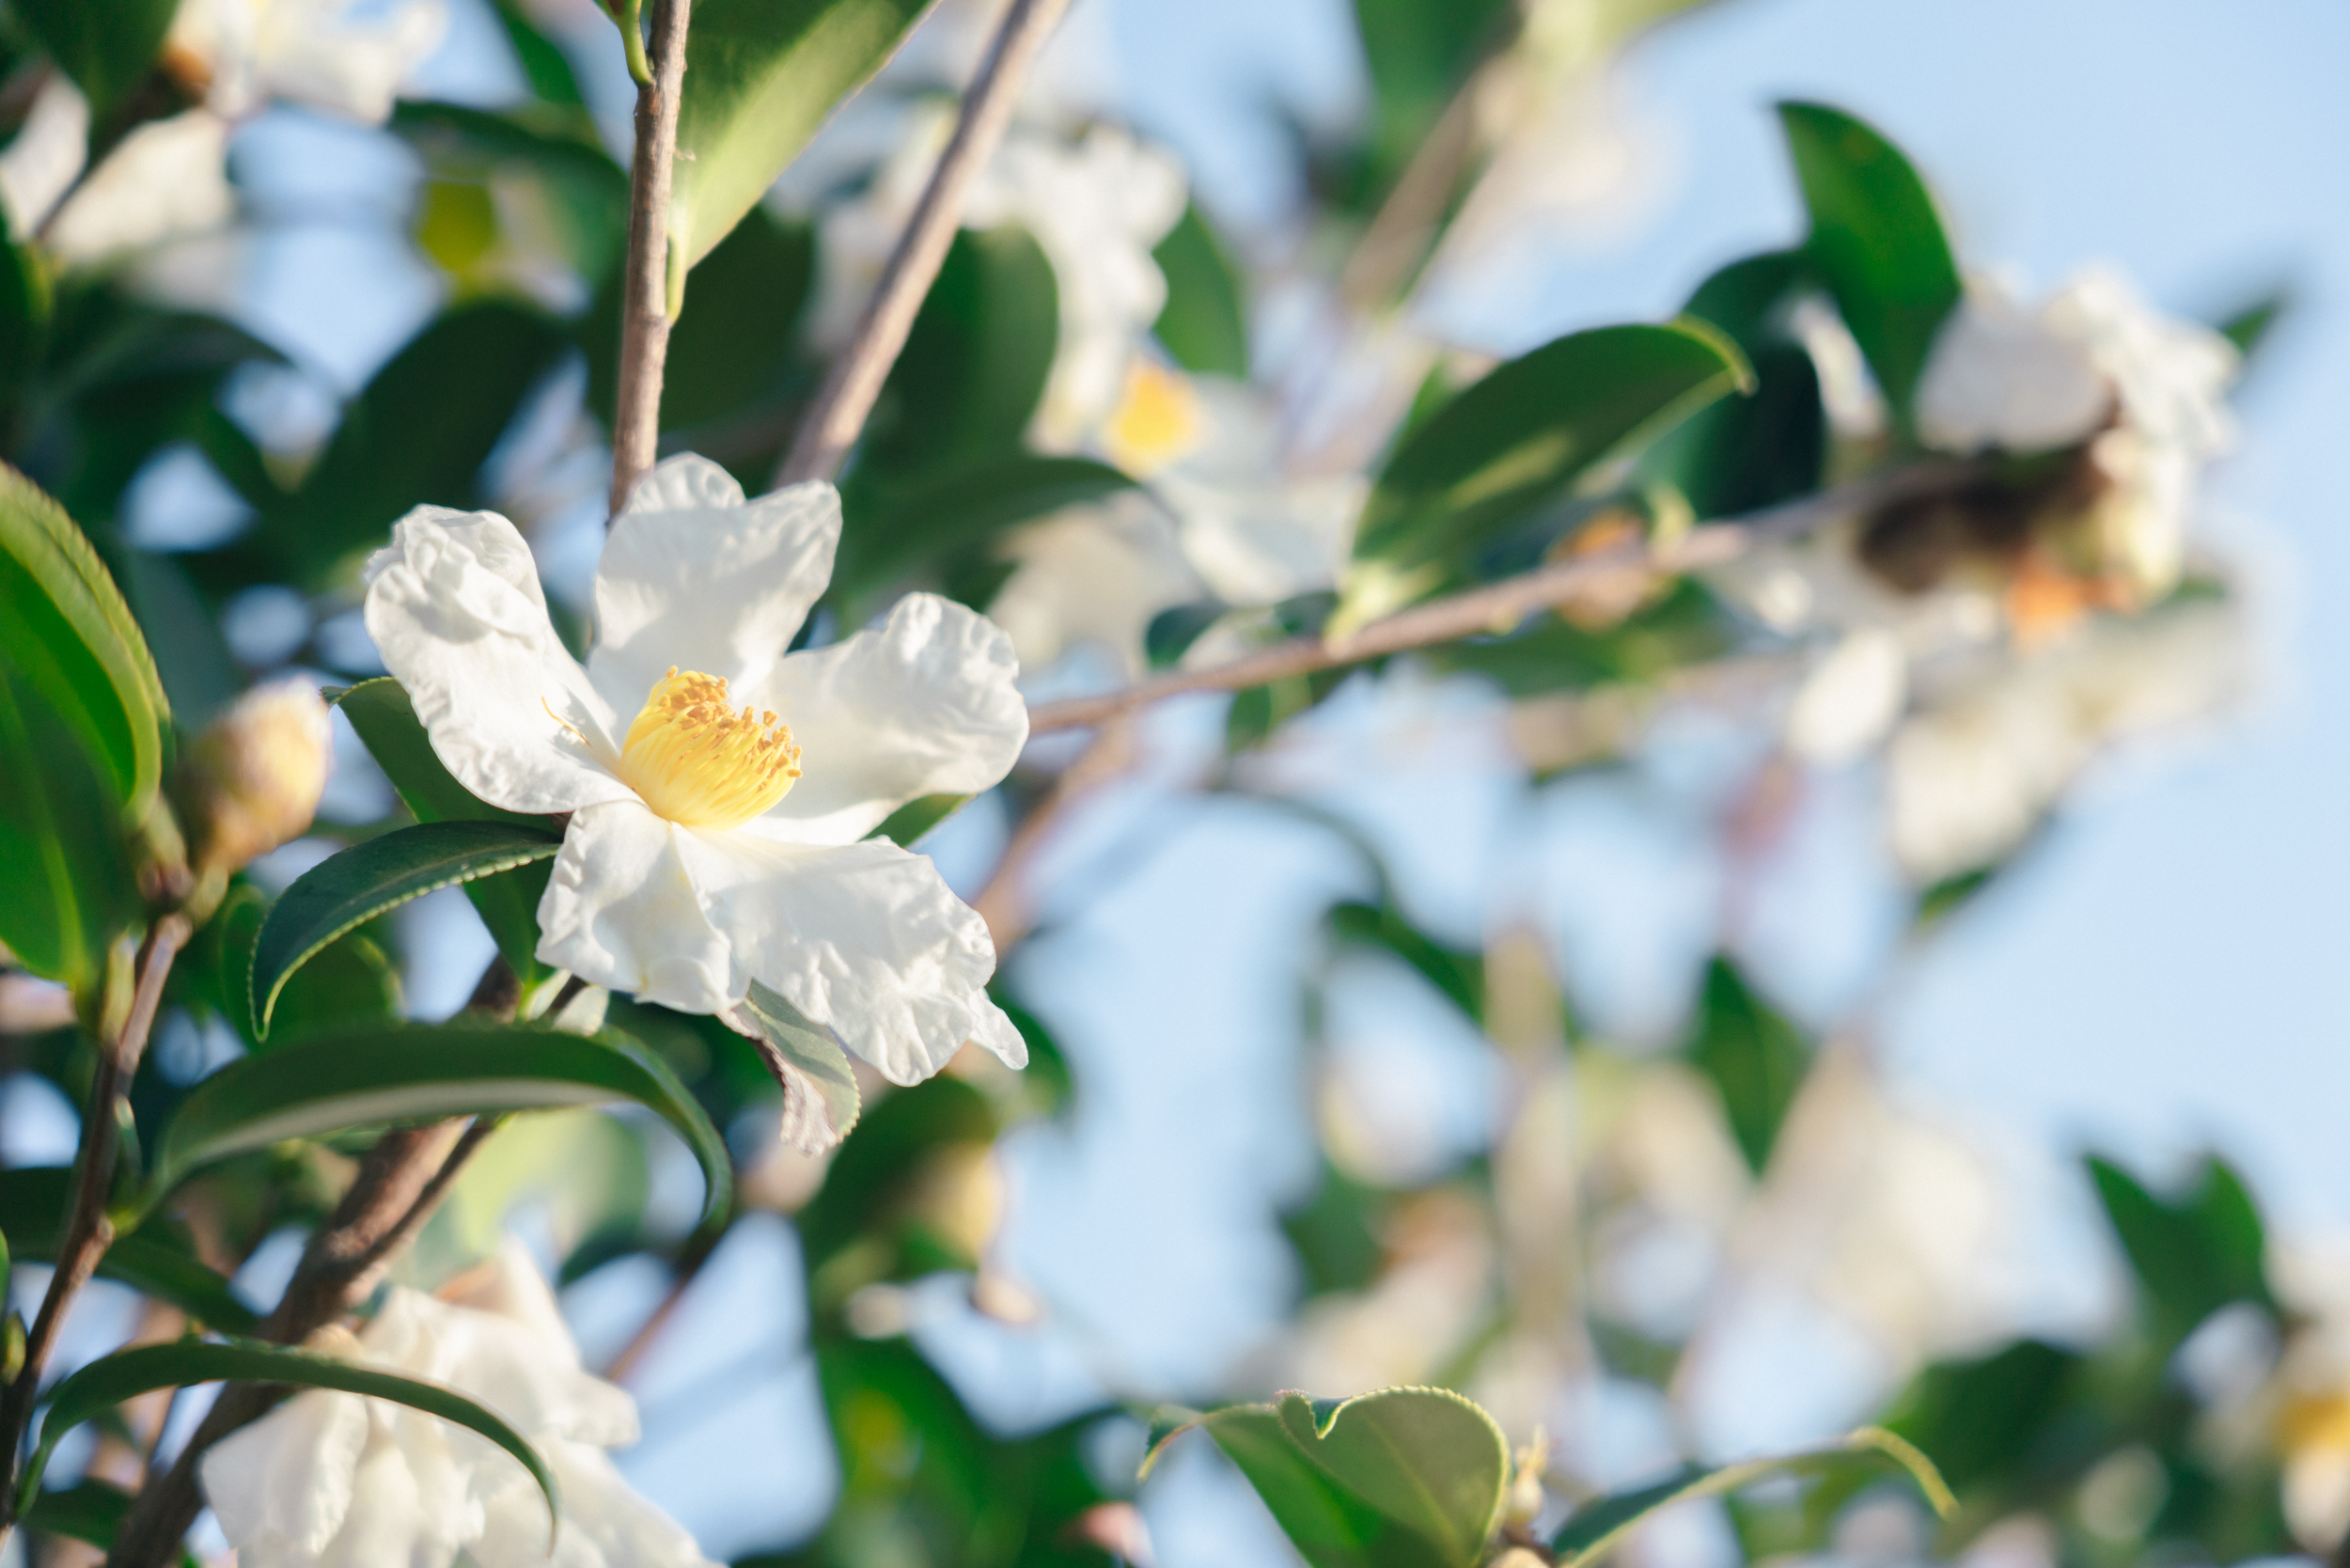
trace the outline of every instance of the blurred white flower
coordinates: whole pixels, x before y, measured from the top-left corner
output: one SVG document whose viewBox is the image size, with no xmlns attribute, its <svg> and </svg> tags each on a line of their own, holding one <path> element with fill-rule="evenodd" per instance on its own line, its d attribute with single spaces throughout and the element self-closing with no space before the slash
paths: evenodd
<svg viewBox="0 0 2350 1568">
<path fill-rule="evenodd" d="M 1795 693 L 1784 727 L 1785 745 L 1793 755 L 1819 766 L 1837 767 L 1855 761 L 1874 748 L 1899 720 L 1907 694 L 1907 657 L 1899 635 L 1886 628 L 1869 628 L 1849 633 L 1815 664 Z"/>
<path fill-rule="evenodd" d="M 149 121 L 133 130 L 66 201 L 50 225 L 46 238 L 52 252 L 68 264 L 94 262 L 182 235 L 223 227 L 236 215 L 236 197 L 225 172 L 229 123 L 209 109 L 197 108 L 165 119 Z"/>
<path fill-rule="evenodd" d="M 1038 671 L 1078 648 L 1089 648 L 1130 675 L 1141 667 L 1144 637 L 1152 620 L 1162 609 L 1200 598 L 1203 588 L 1180 550 L 1170 520 L 1146 494 L 1126 492 L 1099 504 L 1068 509 L 1012 531 L 1002 547 L 1015 570 L 987 605 L 989 617 L 1006 630 L 1024 670 Z"/>
<path fill-rule="evenodd" d="M 928 858 L 867 836 L 897 808 L 922 794 L 984 791 L 1009 771 L 1027 734 L 1010 640 L 984 618 L 931 594 L 902 599 L 884 625 L 816 651 L 784 652 L 828 579 L 841 520 L 837 493 L 822 482 L 793 486 L 752 502 L 718 465 L 688 453 L 649 473 L 611 528 L 594 587 L 599 640 L 584 669 L 556 638 L 526 543 L 505 517 L 423 506 L 402 520 L 369 567 L 365 623 L 453 775 L 482 799 L 514 811 L 572 814 L 539 915 L 541 960 L 591 981 L 692 1012 L 723 1012 L 760 982 L 901 1084 L 920 1081 L 974 1038 L 1016 1068 L 1026 1060 L 1020 1034 L 984 992 L 995 957 L 983 921 L 949 890 Z"/>
<path fill-rule="evenodd" d="M 199 1466 L 206 1497 L 244 1568 L 303 1568 L 398 1562 L 405 1568 L 446 1568 L 460 1558 L 481 1568 L 710 1568 L 688 1533 L 627 1486 L 603 1450 L 636 1441 L 636 1412 L 629 1394 L 584 1371 L 575 1346 L 537 1268 L 510 1243 L 494 1261 L 456 1282 L 449 1301 L 396 1286 L 383 1309 L 356 1338 L 338 1336 L 352 1360 L 446 1384 L 489 1407 L 533 1443 L 556 1477 L 562 1506 L 556 1547 L 548 1554 L 544 1498 L 518 1462 L 476 1435 L 404 1406 L 333 1390 L 308 1390 L 211 1449 Z"/>
<path fill-rule="evenodd" d="M 5 212 L 10 238 L 20 243 L 31 237 L 73 185 L 86 165 L 90 112 L 86 98 L 63 71 L 52 71 L 41 83 L 20 130 L 0 153 L 0 210 Z"/>
<path fill-rule="evenodd" d="M 1914 877 L 1928 882 L 1992 863 L 2017 846 L 2092 760 L 2119 740 L 2208 715 L 2230 700 L 2246 678 L 2248 656 L 2240 610 L 2222 600 L 2181 602 L 2135 619 L 2099 618 L 2054 646 L 1995 668 L 1922 707 L 1895 735 L 1888 752 L 1889 833 L 1895 855 Z"/>
<path fill-rule="evenodd" d="M 181 0 L 166 43 L 166 66 L 205 92 L 210 107 L 235 119 L 255 112 L 271 99 L 281 99 L 367 123 L 381 124 L 389 117 L 400 82 L 438 46 L 448 23 L 444 0 L 399 0 L 390 5 L 364 4 L 359 0 Z"/>
</svg>

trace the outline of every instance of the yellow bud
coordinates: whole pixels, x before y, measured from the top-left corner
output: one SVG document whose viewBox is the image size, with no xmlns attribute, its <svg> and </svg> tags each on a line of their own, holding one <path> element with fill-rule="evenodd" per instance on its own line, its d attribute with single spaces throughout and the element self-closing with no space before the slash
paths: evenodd
<svg viewBox="0 0 2350 1568">
<path fill-rule="evenodd" d="M 226 875 L 308 830 L 327 778 L 331 758 L 331 730 L 327 707 L 308 682 L 294 678 L 254 688 L 205 730 L 190 747 L 181 766 L 179 792 L 191 824 L 196 870 L 205 875 Z"/>
</svg>

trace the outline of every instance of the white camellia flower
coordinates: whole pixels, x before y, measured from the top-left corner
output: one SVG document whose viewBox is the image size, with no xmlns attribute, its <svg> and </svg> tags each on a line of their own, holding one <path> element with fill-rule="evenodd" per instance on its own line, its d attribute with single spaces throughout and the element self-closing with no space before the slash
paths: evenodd
<svg viewBox="0 0 2350 1568">
<path fill-rule="evenodd" d="M 588 1372 L 538 1269 L 511 1244 L 497 1257 L 436 1297 L 399 1287 L 357 1339 L 340 1336 L 352 1360 L 450 1386 L 494 1411 L 533 1443 L 556 1479 L 562 1508 L 555 1549 L 548 1555 L 544 1497 L 515 1459 L 471 1432 L 405 1406 L 338 1391 L 310 1389 L 214 1446 L 200 1462 L 203 1490 L 243 1568 L 446 1568 L 460 1558 L 485 1568 L 712 1568 L 688 1533 L 624 1482 L 603 1450 L 637 1440 L 636 1408 L 627 1392 Z"/>
<path fill-rule="evenodd" d="M 168 118 L 146 122 L 131 132 L 66 200 L 45 235 L 51 251 L 68 263 L 91 263 L 184 235 L 225 227 L 236 214 L 236 197 L 225 173 L 229 123 L 208 108 L 196 108 Z"/>
<path fill-rule="evenodd" d="M 280 99 L 373 125 L 387 120 L 400 82 L 438 46 L 448 23 L 443 0 L 402 0 L 391 5 L 364 4 L 359 0 L 181 0 L 166 43 L 166 65 L 202 87 L 212 109 L 233 119 L 248 115 L 272 99 Z"/>
<path fill-rule="evenodd" d="M 899 807 L 925 794 L 979 792 L 1004 776 L 1025 744 L 1027 723 L 1010 639 L 987 619 L 935 595 L 906 596 L 883 625 L 817 651 L 785 651 L 828 579 L 841 520 L 837 492 L 815 481 L 750 501 L 720 466 L 690 453 L 666 461 L 642 479 L 607 539 L 594 588 L 598 641 L 584 668 L 556 636 L 527 545 L 505 517 L 425 507 L 409 513 L 369 566 L 365 619 L 388 669 L 406 688 L 442 761 L 478 797 L 512 811 L 571 814 L 540 914 L 540 959 L 592 982 L 690 1012 L 725 1012 L 760 983 L 901 1084 L 919 1082 L 972 1040 L 1018 1068 L 1026 1057 L 1018 1030 L 984 993 L 995 958 L 983 920 L 953 895 L 928 858 L 867 836 Z"/>
</svg>

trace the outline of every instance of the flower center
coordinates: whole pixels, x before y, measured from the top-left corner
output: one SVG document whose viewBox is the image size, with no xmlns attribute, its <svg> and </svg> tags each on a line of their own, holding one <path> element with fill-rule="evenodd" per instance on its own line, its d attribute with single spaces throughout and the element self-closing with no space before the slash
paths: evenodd
<svg viewBox="0 0 2350 1568">
<path fill-rule="evenodd" d="M 1206 417 L 1198 394 L 1185 378 L 1147 358 L 1137 357 L 1130 367 L 1120 402 L 1108 416 L 1101 438 L 1106 456 L 1130 474 L 1148 476 L 1191 454 L 1204 439 Z"/>
<path fill-rule="evenodd" d="M 683 826 L 731 829 L 768 810 L 783 798 L 800 775 L 801 749 L 775 713 L 730 709 L 726 680 L 673 666 L 656 685 L 626 734 L 617 772 L 656 813 Z"/>
</svg>

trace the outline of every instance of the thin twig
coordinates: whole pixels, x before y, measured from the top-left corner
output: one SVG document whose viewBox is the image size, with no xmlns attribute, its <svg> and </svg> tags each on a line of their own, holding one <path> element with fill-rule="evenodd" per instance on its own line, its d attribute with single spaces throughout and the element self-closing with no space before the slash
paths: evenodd
<svg viewBox="0 0 2350 1568">
<path fill-rule="evenodd" d="M 1698 525 L 1672 541 L 1622 546 L 1551 565 L 1496 583 L 1427 602 L 1376 620 L 1342 637 L 1305 636 L 1276 644 L 1222 665 L 1167 673 L 1120 691 L 1043 704 L 1030 710 L 1030 734 L 1095 725 L 1177 694 L 1214 690 L 1235 691 L 1477 635 L 1504 634 L 1533 613 L 1559 605 L 1626 572 L 1674 573 L 1727 563 L 1766 543 L 1799 536 L 1841 516 L 1962 484 L 1981 475 L 1980 464 L 1931 461 L 1849 484 L 1739 519 Z"/>
<path fill-rule="evenodd" d="M 671 1286 L 624 1346 L 608 1362 L 600 1375 L 615 1383 L 624 1382 L 651 1347 L 723 1238 L 724 1230 L 713 1233 L 695 1236 L 678 1262 Z"/>
<path fill-rule="evenodd" d="M 0 1400 L 0 1454 L 8 1457 L 10 1471 L 66 1312 L 89 1279 L 114 1238 L 114 1228 L 105 1212 L 115 1172 L 119 1138 L 117 1103 L 136 1073 L 173 962 L 192 933 L 189 919 L 176 912 L 160 917 L 145 939 L 137 959 L 132 1002 L 112 1038 L 102 1043 L 82 1130 L 73 1198 L 51 1281 L 27 1338 L 22 1368 Z M 13 1517 L 13 1486 L 0 1500 L 0 1532 Z"/>
<path fill-rule="evenodd" d="M 651 80 L 638 86 L 629 227 L 623 282 L 622 335 L 613 431 L 614 466 L 609 510 L 617 517 L 636 481 L 656 459 L 666 346 L 686 263 L 669 233 L 670 199 L 690 0 L 654 0 L 651 28 Z M 634 26 L 634 6 L 627 25 Z"/>
<path fill-rule="evenodd" d="M 854 446 L 957 231 L 968 192 L 1001 140 L 1027 71 L 1070 0 L 1013 0 L 965 94 L 957 125 L 895 247 L 850 340 L 804 416 L 791 447 L 776 475 L 776 485 L 833 477 Z"/>
</svg>

